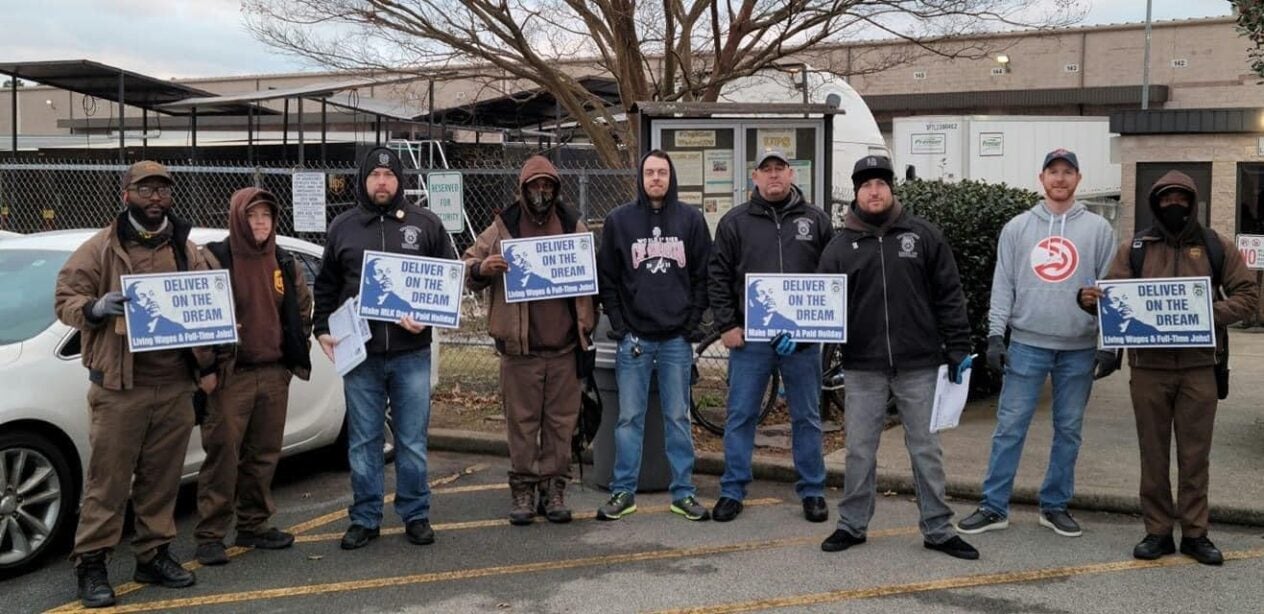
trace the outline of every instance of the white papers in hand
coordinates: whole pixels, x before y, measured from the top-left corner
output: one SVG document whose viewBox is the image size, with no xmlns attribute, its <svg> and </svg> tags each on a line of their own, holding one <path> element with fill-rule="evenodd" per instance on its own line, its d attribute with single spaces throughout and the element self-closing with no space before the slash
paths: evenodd
<svg viewBox="0 0 1264 614">
<path fill-rule="evenodd" d="M 334 348 L 334 367 L 339 376 L 344 376 L 367 358 L 365 343 L 371 336 L 367 322 L 358 316 L 358 306 L 353 296 L 331 314 L 329 322 L 331 335 L 337 342 Z"/>
<path fill-rule="evenodd" d="M 957 427 L 967 400 L 972 369 L 965 369 L 962 375 L 960 384 L 953 384 L 948 377 L 948 365 L 941 365 L 938 371 L 937 384 L 935 389 L 930 428 L 931 433 Z"/>
</svg>

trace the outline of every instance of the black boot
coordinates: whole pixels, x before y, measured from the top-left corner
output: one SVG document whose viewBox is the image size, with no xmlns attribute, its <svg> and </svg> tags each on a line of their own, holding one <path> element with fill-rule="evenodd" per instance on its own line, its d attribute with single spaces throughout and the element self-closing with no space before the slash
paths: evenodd
<svg viewBox="0 0 1264 614">
<path fill-rule="evenodd" d="M 1159 558 L 1164 555 L 1169 555 L 1175 553 L 1176 547 L 1173 538 L 1171 534 L 1161 535 L 1147 534 L 1144 539 L 1135 546 L 1133 554 L 1134 558 L 1142 560 L 1154 560 Z"/>
<path fill-rule="evenodd" d="M 115 594 L 109 583 L 106 562 L 107 556 L 104 550 L 82 556 L 75 568 L 78 581 L 78 595 L 84 608 L 97 608 L 110 606 L 115 604 Z"/>
<path fill-rule="evenodd" d="M 566 477 L 554 476 L 541 481 L 539 492 L 539 508 L 548 521 L 552 523 L 569 523 L 572 519 L 572 512 L 565 504 L 565 492 L 567 485 Z"/>
<path fill-rule="evenodd" d="M 509 480 L 511 492 L 512 507 L 509 516 L 510 524 L 517 526 L 527 526 L 533 524 L 536 513 L 534 502 L 535 483 L 523 477 L 512 475 Z"/>
<path fill-rule="evenodd" d="M 154 557 L 149 562 L 141 562 L 138 558 L 134 577 L 134 581 L 145 584 L 159 584 L 168 588 L 182 588 L 194 585 L 196 581 L 195 575 L 181 566 L 172 556 L 167 545 L 158 547 Z"/>
<path fill-rule="evenodd" d="M 1222 565 L 1224 561 L 1221 551 L 1205 536 L 1195 537 L 1185 537 L 1183 536 L 1180 543 L 1180 552 L 1189 556 L 1198 562 L 1205 565 Z"/>
</svg>

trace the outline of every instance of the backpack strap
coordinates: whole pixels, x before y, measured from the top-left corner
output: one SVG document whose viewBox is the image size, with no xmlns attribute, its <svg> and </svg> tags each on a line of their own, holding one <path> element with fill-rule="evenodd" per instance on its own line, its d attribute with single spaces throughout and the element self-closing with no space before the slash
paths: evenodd
<svg viewBox="0 0 1264 614">
<path fill-rule="evenodd" d="M 1146 246 L 1146 241 L 1144 240 L 1148 233 L 1147 231 L 1141 231 L 1134 235 L 1130 250 L 1129 259 L 1131 272 L 1133 278 L 1140 278 L 1145 256 Z"/>
<path fill-rule="evenodd" d="M 1202 238 L 1209 260 L 1212 271 L 1212 288 L 1218 291 L 1221 285 L 1225 256 L 1223 245 L 1218 235 L 1214 230 L 1204 227 Z M 1129 256 L 1130 268 L 1134 278 L 1140 278 L 1145 256 L 1147 231 L 1141 231 L 1135 235 L 1132 242 Z"/>
</svg>

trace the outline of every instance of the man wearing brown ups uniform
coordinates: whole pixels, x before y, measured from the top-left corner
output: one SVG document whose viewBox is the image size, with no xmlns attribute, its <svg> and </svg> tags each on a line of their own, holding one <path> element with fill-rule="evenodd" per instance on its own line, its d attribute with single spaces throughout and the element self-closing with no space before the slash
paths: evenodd
<svg viewBox="0 0 1264 614">
<path fill-rule="evenodd" d="M 1179 551 L 1206 565 L 1221 565 L 1224 557 L 1207 536 L 1209 521 L 1209 457 L 1218 398 L 1224 398 L 1219 386 L 1227 385 L 1227 326 L 1254 314 L 1259 291 L 1234 242 L 1201 225 L 1197 219 L 1197 189 L 1191 177 L 1174 170 L 1161 177 L 1150 190 L 1149 205 L 1156 222 L 1120 246 L 1107 276 L 1111 279 L 1186 277 L 1211 277 L 1217 348 L 1154 349 L 1129 349 L 1130 387 L 1138 434 L 1141 462 L 1140 498 L 1147 535 L 1134 549 L 1134 558 L 1152 560 L 1178 551 L 1172 532 L 1178 521 L 1182 530 Z M 1095 312 L 1099 298 L 1109 310 L 1118 299 L 1107 298 L 1097 287 L 1085 287 L 1078 292 L 1081 307 Z M 1101 351 L 1098 357 L 1097 377 L 1104 377 L 1116 369 L 1119 361 L 1114 351 Z M 1174 433 L 1177 442 L 1178 496 L 1174 505 L 1170 480 L 1171 439 Z M 1226 367 L 1222 374 L 1217 373 L 1218 364 Z"/>
<path fill-rule="evenodd" d="M 511 524 L 530 525 L 538 512 L 554 523 L 570 522 L 572 514 L 565 504 L 564 493 L 569 477 L 571 443 L 581 403 L 576 352 L 588 348 L 595 321 L 595 303 L 590 296 L 567 299 L 549 299 L 507 304 L 503 275 L 511 266 L 501 254 L 501 240 L 589 232 L 577 212 L 560 201 L 560 179 L 554 165 L 539 154 L 528 159 L 520 173 L 518 200 L 500 213 L 465 254 L 468 288 L 477 291 L 490 287 L 488 326 L 501 359 L 501 394 L 506 416 L 511 464 L 509 479 L 512 497 Z M 538 487 L 539 502 L 534 501 Z"/>
<path fill-rule="evenodd" d="M 208 411 L 201 427 L 203 449 L 207 455 L 198 476 L 198 522 L 194 535 L 198 542 L 196 558 L 202 565 L 222 565 L 229 561 L 223 541 L 236 513 L 236 546 L 278 550 L 292 546 L 294 536 L 267 524 L 275 509 L 270 486 L 283 443 L 290 379 L 295 375 L 306 380 L 310 373 L 309 341 L 312 325 L 312 296 L 296 258 L 276 244 L 275 223 L 280 211 L 277 198 L 269 192 L 249 186 L 234 193 L 230 200 L 228 239 L 206 245 L 203 253 L 210 267 L 230 269 L 239 331 L 239 345 L 226 347 L 219 360 L 219 389 L 209 398 Z"/>
<path fill-rule="evenodd" d="M 186 451 L 194 420 L 193 395 L 197 386 L 209 394 L 216 386 L 213 351 L 208 348 L 129 352 L 124 319 L 127 299 L 122 292 L 120 275 L 198 270 L 207 268 L 195 245 L 188 240 L 191 225 L 171 215 L 173 181 L 165 166 L 146 160 L 131 166 L 123 177 L 122 199 L 126 207 L 115 220 L 74 252 L 59 273 L 55 294 L 55 310 L 60 321 L 82 332 L 82 361 L 89 371 L 90 457 L 73 553 L 81 602 L 87 607 L 104 607 L 116 602 L 106 572 L 106 559 L 122 538 L 125 509 L 130 498 L 135 515 L 135 534 L 131 542 L 137 558 L 134 581 L 176 588 L 194 585 L 196 576 L 182 567 L 168 550 L 177 533 L 173 513 Z"/>
</svg>

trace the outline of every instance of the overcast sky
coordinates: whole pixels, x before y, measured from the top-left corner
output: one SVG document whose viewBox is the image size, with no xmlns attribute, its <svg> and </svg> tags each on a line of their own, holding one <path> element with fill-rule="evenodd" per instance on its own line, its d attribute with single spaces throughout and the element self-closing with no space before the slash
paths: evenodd
<svg viewBox="0 0 1264 614">
<path fill-rule="evenodd" d="M 280 54 L 252 38 L 243 24 L 238 0 L 0 0 L 0 13 L 5 19 L 0 41 L 0 61 L 88 59 L 163 78 L 219 76 L 302 71 L 318 69 L 304 61 Z M 1084 24 L 1097 24 L 1144 21 L 1145 0 L 1080 0 L 1090 8 Z M 1231 11 L 1227 0 L 1154 0 L 1154 20 L 1227 15 Z"/>
</svg>

